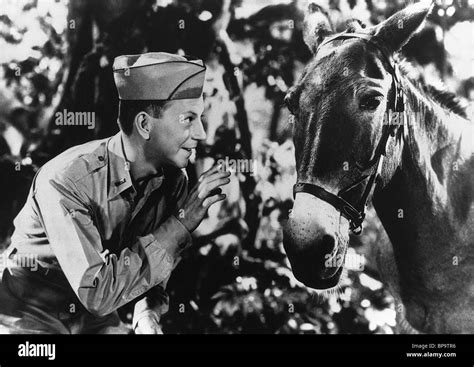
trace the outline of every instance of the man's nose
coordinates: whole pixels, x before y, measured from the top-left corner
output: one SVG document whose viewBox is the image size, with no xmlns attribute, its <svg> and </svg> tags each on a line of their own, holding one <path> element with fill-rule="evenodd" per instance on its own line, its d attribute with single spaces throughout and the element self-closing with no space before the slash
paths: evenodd
<svg viewBox="0 0 474 367">
<path fill-rule="evenodd" d="M 191 136 L 194 139 L 199 141 L 204 140 L 205 140 L 207 136 L 202 123 L 201 119 L 197 119 L 193 125 L 192 127 Z"/>
</svg>

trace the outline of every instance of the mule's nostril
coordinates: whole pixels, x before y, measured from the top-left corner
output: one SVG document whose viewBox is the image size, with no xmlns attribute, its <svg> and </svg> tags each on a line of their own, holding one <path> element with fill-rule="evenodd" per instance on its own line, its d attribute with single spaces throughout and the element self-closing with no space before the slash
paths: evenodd
<svg viewBox="0 0 474 367">
<path fill-rule="evenodd" d="M 325 235 L 322 237 L 321 244 L 321 249 L 323 253 L 327 255 L 327 254 L 334 255 L 337 250 L 336 246 L 336 242 L 334 237 L 330 235 Z"/>
<path fill-rule="evenodd" d="M 330 279 L 336 274 L 340 267 L 339 262 L 337 258 L 338 249 L 337 242 L 334 236 L 328 235 L 324 235 L 321 239 L 321 250 L 324 255 L 324 265 L 321 270 L 319 274 L 321 279 Z"/>
</svg>

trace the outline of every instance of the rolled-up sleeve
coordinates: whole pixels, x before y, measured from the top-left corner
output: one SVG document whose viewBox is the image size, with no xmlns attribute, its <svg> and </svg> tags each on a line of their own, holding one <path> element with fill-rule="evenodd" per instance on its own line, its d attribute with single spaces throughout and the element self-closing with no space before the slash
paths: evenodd
<svg viewBox="0 0 474 367">
<path fill-rule="evenodd" d="M 59 180 L 51 180 L 42 184 L 34 194 L 38 213 L 54 253 L 67 279 L 81 302 L 89 312 L 99 316 L 107 315 L 128 302 L 139 296 L 169 277 L 170 273 L 181 250 L 191 239 L 189 231 L 172 215 L 153 232 L 142 237 L 138 237 L 136 242 L 129 245 L 117 254 L 104 250 L 99 232 L 92 219 L 90 206 L 72 181 L 66 178 Z"/>
</svg>

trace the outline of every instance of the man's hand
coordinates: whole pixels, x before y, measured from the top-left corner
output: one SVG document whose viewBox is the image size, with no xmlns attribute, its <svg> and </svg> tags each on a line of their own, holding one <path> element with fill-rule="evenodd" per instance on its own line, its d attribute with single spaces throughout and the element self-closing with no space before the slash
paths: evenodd
<svg viewBox="0 0 474 367">
<path fill-rule="evenodd" d="M 219 165 L 215 165 L 201 175 L 197 183 L 188 195 L 183 205 L 181 213 L 178 217 L 178 220 L 191 232 L 195 230 L 204 218 L 209 207 L 217 202 L 222 201 L 226 196 L 219 187 L 228 184 L 230 181 L 230 172 L 222 171 L 221 170 Z"/>
<path fill-rule="evenodd" d="M 139 319 L 136 326 L 134 330 L 135 334 L 163 334 L 157 318 L 151 315 L 146 315 Z"/>
</svg>

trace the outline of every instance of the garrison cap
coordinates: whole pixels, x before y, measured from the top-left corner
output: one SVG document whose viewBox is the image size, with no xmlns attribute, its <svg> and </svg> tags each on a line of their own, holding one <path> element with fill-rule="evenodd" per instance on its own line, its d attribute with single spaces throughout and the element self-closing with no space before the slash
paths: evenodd
<svg viewBox="0 0 474 367">
<path fill-rule="evenodd" d="M 137 55 L 123 55 L 115 58 L 113 66 L 114 78 L 120 100 L 167 100 L 199 98 L 202 93 L 205 77 L 205 72 L 206 68 L 202 60 L 161 52 L 153 52 Z"/>
</svg>

